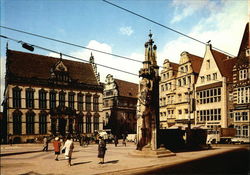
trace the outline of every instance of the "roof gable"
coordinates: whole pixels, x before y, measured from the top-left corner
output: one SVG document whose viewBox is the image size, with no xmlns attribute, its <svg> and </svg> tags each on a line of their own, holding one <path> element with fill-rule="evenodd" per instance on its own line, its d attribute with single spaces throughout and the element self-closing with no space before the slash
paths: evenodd
<svg viewBox="0 0 250 175">
<path fill-rule="evenodd" d="M 246 49 L 250 49 L 250 45 L 249 32 L 249 23 L 247 23 L 245 28 L 241 43 L 238 54 L 238 58 L 239 57 L 241 53 L 246 51 Z"/>
<path fill-rule="evenodd" d="M 220 71 L 222 75 L 223 76 L 227 78 L 227 80 L 232 81 L 233 77 L 233 73 L 232 71 L 237 59 L 235 58 L 231 58 L 231 57 L 227 55 L 212 49 L 211 50 L 212 54 Z"/>
</svg>

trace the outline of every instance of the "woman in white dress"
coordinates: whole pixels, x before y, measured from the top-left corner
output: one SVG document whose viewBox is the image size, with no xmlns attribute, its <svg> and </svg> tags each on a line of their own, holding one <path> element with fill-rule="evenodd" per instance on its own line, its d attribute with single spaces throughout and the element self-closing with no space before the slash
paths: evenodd
<svg viewBox="0 0 250 175">
<path fill-rule="evenodd" d="M 72 154 L 74 148 L 74 144 L 72 138 L 71 140 L 71 136 L 67 136 L 67 139 L 62 149 L 63 151 L 65 148 L 65 158 L 68 159 L 68 165 L 71 166 L 71 162 Z"/>
</svg>

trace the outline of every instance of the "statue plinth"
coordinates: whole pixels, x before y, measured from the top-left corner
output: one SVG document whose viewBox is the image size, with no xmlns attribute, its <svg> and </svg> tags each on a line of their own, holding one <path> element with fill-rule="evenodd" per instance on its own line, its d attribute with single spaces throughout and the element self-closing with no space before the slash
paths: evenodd
<svg viewBox="0 0 250 175">
<path fill-rule="evenodd" d="M 163 147 L 161 147 L 155 150 L 152 150 L 151 147 L 147 146 L 146 146 L 141 149 L 143 150 L 135 150 L 129 153 L 130 156 L 138 157 L 151 158 L 161 158 L 165 157 L 176 156 L 176 154 L 167 149 Z"/>
</svg>

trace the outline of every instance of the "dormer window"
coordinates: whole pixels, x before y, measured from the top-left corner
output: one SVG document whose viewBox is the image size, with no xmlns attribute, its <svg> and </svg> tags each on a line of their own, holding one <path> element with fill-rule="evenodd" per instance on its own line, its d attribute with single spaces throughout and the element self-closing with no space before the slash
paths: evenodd
<svg viewBox="0 0 250 175">
<path fill-rule="evenodd" d="M 206 77 L 202 76 L 199 78 L 201 79 L 201 83 L 204 83 L 205 78 Z"/>
<path fill-rule="evenodd" d="M 210 60 L 207 60 L 206 63 L 206 69 L 210 69 Z"/>
<path fill-rule="evenodd" d="M 185 72 L 188 72 L 188 65 L 186 65 L 185 68 Z"/>
<path fill-rule="evenodd" d="M 67 83 L 71 81 L 71 78 L 69 76 L 68 70 L 66 66 L 64 64 L 62 58 L 51 68 L 50 73 L 51 71 L 51 79 L 54 81 L 58 82 L 59 84 L 62 83 Z"/>
<path fill-rule="evenodd" d="M 244 70 L 240 70 L 239 73 L 239 80 L 246 80 L 247 78 L 247 74 L 248 70 L 246 69 L 242 69 Z"/>
<path fill-rule="evenodd" d="M 246 56 L 250 56 L 250 48 L 249 48 L 247 49 L 246 50 Z"/>
</svg>

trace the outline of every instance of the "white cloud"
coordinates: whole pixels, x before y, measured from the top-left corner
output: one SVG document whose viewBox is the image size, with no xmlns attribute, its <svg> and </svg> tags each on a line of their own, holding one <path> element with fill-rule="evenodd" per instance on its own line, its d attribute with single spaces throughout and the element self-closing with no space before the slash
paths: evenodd
<svg viewBox="0 0 250 175">
<path fill-rule="evenodd" d="M 129 26 L 125 27 L 121 27 L 119 30 L 122 35 L 124 35 L 131 36 L 129 35 L 133 34 L 134 31 L 133 30 L 131 27 L 132 26 Z"/>
<path fill-rule="evenodd" d="M 172 5 L 174 8 L 175 6 L 175 10 L 173 20 L 172 18 L 171 23 L 174 23 L 179 22 L 184 19 L 192 15 L 196 12 L 205 8 L 206 8 L 206 10 L 210 12 L 216 9 L 216 6 L 214 2 L 213 1 L 205 0 L 189 0 L 191 1 L 183 0 L 173 0 Z"/>
<path fill-rule="evenodd" d="M 216 13 L 211 13 L 209 17 L 201 19 L 199 23 L 191 29 L 191 31 L 187 35 L 191 36 L 203 42 L 211 41 L 212 46 L 220 49 L 236 56 L 237 55 L 240 44 L 243 34 L 245 26 L 248 20 L 246 3 L 242 1 L 222 1 L 222 6 L 220 10 Z M 182 51 L 187 51 L 191 53 L 202 57 L 204 56 L 205 46 L 194 41 L 183 37 L 179 37 L 178 39 L 168 42 L 163 48 L 165 48 L 159 53 L 161 60 L 160 64 L 162 64 L 167 55 L 169 60 L 175 62 L 179 62 L 180 55 Z"/>
<path fill-rule="evenodd" d="M 105 67 L 101 66 L 102 65 L 108 66 L 117 69 L 126 71 L 131 73 L 138 74 L 138 71 L 142 64 L 121 58 L 112 56 L 112 55 L 105 54 L 98 52 L 85 49 L 81 49 L 75 52 L 70 53 L 68 54 L 84 60 L 89 61 L 90 56 L 92 51 L 92 53 L 95 59 L 95 63 L 100 64 L 98 65 L 97 66 L 97 70 L 100 74 L 101 82 L 105 82 L 105 79 L 108 74 L 113 74 L 114 78 L 121 79 L 127 81 L 138 83 L 138 77 L 136 76 L 125 73 Z M 90 40 L 86 47 L 89 48 L 101 51 L 112 54 L 112 48 L 109 44 L 105 43 L 101 43 L 95 40 Z M 143 58 L 145 57 L 141 55 L 136 53 L 133 53 L 126 57 L 134 59 Z M 48 55 L 57 57 L 59 56 L 52 53 Z M 69 58 L 64 58 L 67 59 L 71 59 Z"/>
<path fill-rule="evenodd" d="M 61 56 L 59 54 L 52 52 L 51 52 L 47 54 L 47 56 L 59 58 Z"/>
</svg>

